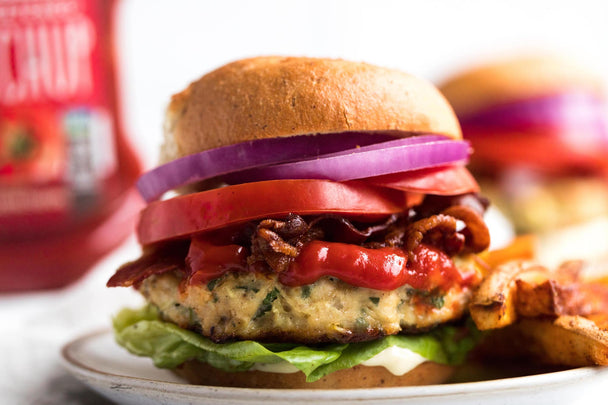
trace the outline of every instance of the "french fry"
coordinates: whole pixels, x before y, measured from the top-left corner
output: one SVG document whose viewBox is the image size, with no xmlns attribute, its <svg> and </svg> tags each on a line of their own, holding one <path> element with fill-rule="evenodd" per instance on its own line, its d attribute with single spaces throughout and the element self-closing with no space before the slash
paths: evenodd
<svg viewBox="0 0 608 405">
<path fill-rule="evenodd" d="M 599 313 L 608 313 L 608 285 L 596 282 L 585 282 L 583 278 L 584 263 L 580 261 L 572 261 L 566 262 L 553 272 L 542 266 L 526 261 L 513 261 L 497 267 L 486 277 L 473 296 L 469 307 L 471 315 L 477 326 L 481 330 L 500 328 L 516 322 L 519 317 L 527 317 L 573 315 L 587 315 Z"/>
<path fill-rule="evenodd" d="M 593 321 L 600 329 L 604 331 L 608 331 L 608 312 L 604 312 L 604 313 L 595 314 L 585 317 Z"/>
<path fill-rule="evenodd" d="M 522 280 L 516 280 L 517 290 L 516 311 L 518 316 L 531 317 L 547 316 L 564 315 L 569 313 L 566 308 L 572 297 L 571 289 L 563 288 L 553 280 L 547 280 L 539 284 L 534 284 L 526 282 Z"/>
<path fill-rule="evenodd" d="M 493 330 L 488 334 L 481 350 L 485 356 L 504 357 L 506 353 L 513 357 L 524 356 L 532 357 L 542 364 L 568 366 L 608 365 L 608 285 L 601 280 L 586 281 L 583 276 L 584 263 L 579 261 L 566 262 L 553 272 L 544 267 L 525 261 L 514 261 L 498 266 L 487 276 L 473 296 L 470 308 L 471 316 L 480 330 Z"/>
<path fill-rule="evenodd" d="M 608 313 L 608 286 L 589 283 L 560 284 L 554 280 L 548 280 L 540 284 L 533 285 L 517 279 L 517 289 L 515 306 L 518 316 L 527 317 L 574 315 L 589 316 L 595 314 Z"/>
<path fill-rule="evenodd" d="M 473 296 L 469 307 L 470 313 L 478 329 L 483 330 L 501 328 L 511 324 L 517 320 L 516 301 L 517 279 L 524 277 L 529 280 L 536 279 L 546 280 L 548 277 L 547 270 L 543 267 L 527 261 L 512 261 L 496 268 L 486 277 Z"/>
<path fill-rule="evenodd" d="M 537 274 L 531 279 L 528 274 L 524 273 L 516 280 L 516 311 L 519 316 L 529 317 L 571 315 L 578 315 L 590 313 L 584 310 L 586 294 L 585 288 L 581 288 L 581 276 L 584 265 L 583 261 L 569 261 L 564 263 L 554 272 L 544 271 L 541 277 Z"/>
<path fill-rule="evenodd" d="M 492 332 L 498 334 L 504 333 L 512 343 L 515 351 L 532 357 L 543 364 L 548 364 L 577 367 L 579 366 L 608 365 L 608 331 L 597 326 L 595 322 L 580 316 L 560 316 L 553 320 L 545 319 L 523 319 L 519 322 L 502 330 Z"/>
</svg>

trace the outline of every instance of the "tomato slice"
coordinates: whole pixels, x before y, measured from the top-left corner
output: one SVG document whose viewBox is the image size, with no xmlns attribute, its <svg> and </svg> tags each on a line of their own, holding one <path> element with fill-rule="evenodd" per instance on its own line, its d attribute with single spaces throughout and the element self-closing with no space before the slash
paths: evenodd
<svg viewBox="0 0 608 405">
<path fill-rule="evenodd" d="M 365 179 L 368 184 L 415 193 L 442 195 L 454 195 L 480 191 L 476 181 L 466 167 L 458 165 L 450 165 L 404 172 L 396 173 L 373 177 Z"/>
<path fill-rule="evenodd" d="M 195 234 L 266 217 L 281 217 L 293 212 L 302 215 L 310 215 L 326 213 L 336 213 L 356 219 L 373 221 L 394 213 L 401 212 L 418 202 L 417 198 L 409 198 L 408 194 L 401 191 L 378 187 L 360 182 L 339 183 L 327 180 L 273 180 L 267 181 L 241 184 L 180 196 L 170 199 L 151 203 L 142 211 L 137 231 L 140 243 L 144 245 L 172 239 L 188 237 Z"/>
</svg>

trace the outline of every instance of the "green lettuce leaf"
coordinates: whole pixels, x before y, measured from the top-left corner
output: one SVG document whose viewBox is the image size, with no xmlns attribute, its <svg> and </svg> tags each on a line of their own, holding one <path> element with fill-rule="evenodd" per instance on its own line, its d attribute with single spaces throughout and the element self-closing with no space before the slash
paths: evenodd
<svg viewBox="0 0 608 405">
<path fill-rule="evenodd" d="M 195 359 L 209 364 L 224 371 L 246 371 L 255 363 L 277 363 L 283 361 L 290 363 L 305 374 L 309 382 L 315 381 L 332 372 L 352 367 L 373 357 L 388 347 L 397 346 L 411 350 L 432 361 L 445 364 L 458 364 L 464 360 L 468 351 L 473 347 L 477 339 L 474 333 L 463 332 L 463 328 L 451 327 L 441 327 L 431 333 L 416 335 L 392 335 L 368 342 L 345 344 L 335 344 L 312 347 L 294 344 L 261 343 L 253 341 L 243 341 L 218 344 L 196 333 L 159 319 L 158 312 L 151 305 L 138 310 L 124 309 L 113 319 L 116 342 L 135 355 L 150 357 L 156 366 L 162 368 L 173 368 L 188 360 Z"/>
</svg>

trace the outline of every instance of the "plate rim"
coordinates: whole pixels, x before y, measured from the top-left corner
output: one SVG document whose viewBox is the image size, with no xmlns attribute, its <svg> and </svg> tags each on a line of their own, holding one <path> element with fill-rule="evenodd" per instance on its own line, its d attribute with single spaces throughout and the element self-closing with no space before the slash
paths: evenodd
<svg viewBox="0 0 608 405">
<path fill-rule="evenodd" d="M 71 352 L 80 346 L 113 333 L 111 329 L 105 328 L 85 333 L 65 343 L 60 350 L 62 366 L 72 375 L 83 382 L 94 380 L 104 384 L 115 390 L 136 388 L 164 394 L 196 395 L 200 398 L 233 399 L 254 398 L 258 400 L 266 398 L 276 400 L 316 400 L 347 399 L 369 400 L 408 399 L 430 399 L 458 395 L 482 394 L 490 392 L 497 394 L 503 391 L 519 391 L 536 387 L 543 390 L 566 383 L 571 384 L 597 374 L 608 373 L 608 367 L 581 367 L 534 375 L 473 382 L 402 387 L 335 389 L 293 389 L 225 387 L 198 385 L 116 374 L 97 369 L 74 358 Z M 119 383 L 115 380 L 127 380 L 129 388 L 123 383 Z M 473 385 L 476 389 L 472 390 Z"/>
</svg>

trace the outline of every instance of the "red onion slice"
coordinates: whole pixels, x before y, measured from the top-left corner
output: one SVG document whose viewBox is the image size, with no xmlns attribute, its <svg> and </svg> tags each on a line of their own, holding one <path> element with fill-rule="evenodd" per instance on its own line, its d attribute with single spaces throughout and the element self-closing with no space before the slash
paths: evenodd
<svg viewBox="0 0 608 405">
<path fill-rule="evenodd" d="M 321 134 L 254 140 L 208 150 L 180 158 L 155 168 L 141 176 L 137 183 L 137 187 L 144 199 L 148 202 L 158 199 L 166 192 L 188 184 L 245 169 L 266 165 L 302 159 L 385 141 L 396 138 L 396 134 L 388 132 L 345 132 L 343 133 Z"/>
<path fill-rule="evenodd" d="M 481 133 L 482 128 L 487 135 L 505 133 L 504 130 L 524 132 L 539 132 L 556 137 L 566 143 L 578 148 L 583 144 L 588 148 L 608 148 L 608 123 L 606 119 L 606 104 L 594 94 L 582 92 L 569 92 L 566 93 L 528 99 L 491 107 L 467 116 L 459 117 L 465 136 Z"/>
<path fill-rule="evenodd" d="M 395 144 L 410 145 L 446 139 L 443 135 L 422 135 L 395 139 L 395 133 L 385 132 L 351 133 L 342 133 L 307 135 L 250 141 L 209 150 L 175 160 L 152 170 L 139 178 L 137 186 L 144 199 L 149 202 L 157 199 L 168 191 L 184 185 L 220 176 L 225 176 L 239 171 L 297 160 L 339 155 L 346 153 L 345 150 L 356 151 L 371 151 L 383 147 L 384 142 L 392 139 Z M 241 179 L 235 183 L 242 183 Z M 233 179 L 241 176 L 232 176 Z"/>
<path fill-rule="evenodd" d="M 457 141 L 445 139 L 441 140 L 434 139 L 429 142 L 417 143 L 408 142 L 411 138 L 407 139 L 388 141 L 365 148 L 358 148 L 327 156 L 296 162 L 260 167 L 237 174 L 240 182 L 260 181 L 274 179 L 326 179 L 336 181 L 344 181 L 432 167 L 453 163 L 466 163 L 470 150 L 469 142 L 463 141 Z"/>
</svg>

